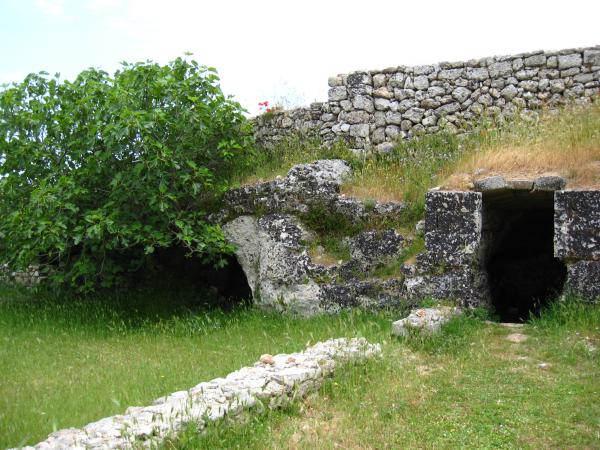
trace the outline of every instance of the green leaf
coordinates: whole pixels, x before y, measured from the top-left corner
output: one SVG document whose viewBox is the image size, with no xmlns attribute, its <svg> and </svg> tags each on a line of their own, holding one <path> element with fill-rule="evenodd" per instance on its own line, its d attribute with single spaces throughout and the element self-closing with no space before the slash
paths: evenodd
<svg viewBox="0 0 600 450">
<path fill-rule="evenodd" d="M 230 178 L 236 157 L 248 150 L 252 140 L 252 130 L 240 105 L 225 98 L 219 86 L 215 69 L 180 58 L 164 66 L 149 61 L 132 64 L 125 62 L 113 76 L 97 69 L 86 69 L 72 81 L 60 81 L 57 75 L 49 80 L 46 72 L 30 74 L 21 82 L 0 91 L 0 151 L 3 157 L 0 170 L 0 261 L 18 260 L 21 265 L 36 263 L 40 255 L 55 266 L 50 282 L 58 284 L 70 283 L 76 290 L 87 291 L 113 285 L 126 276 L 158 248 L 184 242 L 206 258 L 217 258 L 223 252 L 232 251 L 224 243 L 221 232 L 205 226 L 206 214 L 200 210 L 205 203 L 213 204 Z"/>
</svg>

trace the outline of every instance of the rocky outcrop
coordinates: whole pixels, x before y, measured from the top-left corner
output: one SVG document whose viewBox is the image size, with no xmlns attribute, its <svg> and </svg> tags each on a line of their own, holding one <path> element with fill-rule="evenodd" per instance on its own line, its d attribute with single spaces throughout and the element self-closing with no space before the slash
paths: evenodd
<svg viewBox="0 0 600 450">
<path fill-rule="evenodd" d="M 368 203 L 340 195 L 340 185 L 351 173 L 351 168 L 342 160 L 326 160 L 294 166 L 285 178 L 236 189 L 227 193 L 224 210 L 216 216 L 223 222 L 223 229 L 228 240 L 236 246 L 236 256 L 245 273 L 253 294 L 254 302 L 259 307 L 307 316 L 324 312 L 335 313 L 345 308 L 362 307 L 373 309 L 394 306 L 404 301 L 404 286 L 402 278 L 383 280 L 368 276 L 371 270 L 398 257 L 407 242 L 395 229 L 367 230 L 346 236 L 338 236 L 340 243 L 348 248 L 349 258 L 324 265 L 310 255 L 317 235 L 301 221 L 315 207 L 320 214 L 341 216 L 359 231 L 361 224 L 382 219 L 397 220 L 404 207 L 403 203 Z"/>
<path fill-rule="evenodd" d="M 155 448 L 166 438 L 175 436 L 189 424 L 194 424 L 202 430 L 207 423 L 229 416 L 235 416 L 244 410 L 258 405 L 276 408 L 317 390 L 325 379 L 344 363 L 372 358 L 381 355 L 380 344 L 370 344 L 363 338 L 344 339 L 340 338 L 318 343 L 299 353 L 274 355 L 265 355 L 251 367 L 244 367 L 226 376 L 201 383 L 186 391 L 180 391 L 158 399 L 150 406 L 128 408 L 125 414 L 110 417 L 91 423 L 80 429 L 71 428 L 54 432 L 44 441 L 34 446 L 22 447 L 27 450 L 48 450 L 81 449 L 93 450 Z"/>
<path fill-rule="evenodd" d="M 352 170 L 346 162 L 341 160 L 320 160 L 309 164 L 299 164 L 291 168 L 286 177 L 233 189 L 227 192 L 224 199 L 225 209 L 214 219 L 224 222 L 229 218 L 235 217 L 246 214 L 258 214 L 279 213 L 296 215 L 308 212 L 311 208 L 318 207 L 334 212 L 342 214 L 353 222 L 375 217 L 397 217 L 402 211 L 405 205 L 397 202 L 373 203 L 366 204 L 360 200 L 340 195 L 340 187 L 345 180 L 351 176 Z"/>
<path fill-rule="evenodd" d="M 587 103 L 600 93 L 600 46 L 586 48 L 568 49 L 550 52 L 538 51 L 509 56 L 498 56 L 460 62 L 444 62 L 437 64 L 409 67 L 401 66 L 381 70 L 357 72 L 330 77 L 328 102 L 314 103 L 307 107 L 260 116 L 255 119 L 255 133 L 258 142 L 266 146 L 271 146 L 293 134 L 318 136 L 326 145 L 338 140 L 345 141 L 354 149 L 360 152 L 371 149 L 386 151 L 392 147 L 395 140 L 422 134 L 436 133 L 442 130 L 453 132 L 471 129 L 483 116 L 508 117 L 518 114 L 530 115 L 542 107 L 552 108 L 569 103 Z"/>
<path fill-rule="evenodd" d="M 226 236 L 237 248 L 236 255 L 247 277 L 257 306 L 303 315 L 337 312 L 345 308 L 359 307 L 374 309 L 413 305 L 425 298 L 452 300 L 465 307 L 490 306 L 516 285 L 521 292 L 509 295 L 515 299 L 552 296 L 555 289 L 566 287 L 585 297 L 592 298 L 600 296 L 600 234 L 600 191 L 564 191 L 566 182 L 562 177 L 546 176 L 530 180 L 506 180 L 501 175 L 477 181 L 471 191 L 446 191 L 434 189 L 427 193 L 425 218 L 420 226 L 425 237 L 425 251 L 417 256 L 414 264 L 400 266 L 399 259 L 409 240 L 393 229 L 372 229 L 378 219 L 394 220 L 399 218 L 403 208 L 402 203 L 378 203 L 366 205 L 361 201 L 340 195 L 340 185 L 352 172 L 344 161 L 334 160 L 294 166 L 285 178 L 237 189 L 227 194 L 227 207 L 218 215 L 223 219 Z M 322 216 L 341 215 L 357 232 L 347 236 L 336 236 L 348 249 L 348 258 L 324 264 L 310 252 L 319 236 L 303 221 L 315 207 Z M 504 240 L 521 224 L 528 223 L 523 244 L 524 258 L 511 253 L 510 260 L 502 259 L 502 247 L 511 243 Z M 508 312 L 521 315 L 529 313 L 530 305 L 514 299 L 519 305 L 499 305 Z M 379 267 L 393 262 L 402 269 L 384 278 L 375 276 Z M 490 277 L 490 264 L 503 271 L 499 276 Z M 535 243 L 541 234 L 549 232 L 548 243 Z M 552 243 L 552 229 L 536 230 L 535 226 L 554 227 L 554 239 Z M 517 234 L 510 239 L 522 239 Z"/>
<path fill-rule="evenodd" d="M 230 242 L 236 246 L 236 255 L 246 275 L 256 305 L 266 308 L 295 313 L 306 316 L 315 314 L 321 311 L 321 287 L 314 279 L 327 273 L 327 269 L 312 264 L 303 243 L 309 239 L 309 235 L 291 215 L 269 214 L 259 218 L 252 216 L 241 216 L 226 224 L 223 229 Z"/>
<path fill-rule="evenodd" d="M 327 205 L 338 200 L 339 188 L 345 178 L 350 175 L 351 169 L 345 161 L 339 160 L 321 160 L 311 164 L 300 164 L 292 167 L 286 177 L 266 182 L 230 190 L 226 193 L 224 201 L 227 208 L 226 212 L 232 215 L 253 214 L 257 212 L 264 213 L 296 213 L 307 212 L 311 205 L 320 204 Z"/>
</svg>

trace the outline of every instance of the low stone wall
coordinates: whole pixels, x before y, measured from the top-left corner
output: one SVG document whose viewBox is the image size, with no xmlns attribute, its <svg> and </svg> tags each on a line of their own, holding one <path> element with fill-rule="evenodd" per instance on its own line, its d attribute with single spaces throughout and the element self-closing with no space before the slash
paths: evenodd
<svg viewBox="0 0 600 450">
<path fill-rule="evenodd" d="M 23 447 L 28 450 L 103 449 L 156 448 L 161 441 L 184 429 L 187 424 L 194 423 L 201 429 L 209 422 L 218 420 L 227 415 L 235 415 L 246 409 L 260 404 L 272 408 L 278 407 L 317 389 L 326 377 L 331 375 L 340 363 L 374 357 L 381 354 L 380 344 L 370 344 L 363 338 L 346 339 L 342 338 L 318 343 L 300 353 L 273 355 L 264 355 L 253 367 L 245 367 L 224 377 L 201 383 L 187 391 L 181 391 L 156 400 L 152 406 L 129 408 L 124 415 L 112 416 L 87 425 L 81 429 L 67 429 L 54 432 L 44 441 L 32 447 Z"/>
<path fill-rule="evenodd" d="M 17 271 L 11 270 L 7 264 L 2 264 L 0 267 L 0 281 L 11 283 L 22 286 L 30 287 L 38 285 L 45 277 L 42 272 L 42 268 L 38 265 L 31 265 L 24 271 Z"/>
<path fill-rule="evenodd" d="M 394 140 L 419 134 L 468 129 L 485 114 L 495 116 L 511 116 L 520 111 L 530 111 L 545 106 L 554 107 L 571 102 L 586 103 L 600 92 L 600 46 L 586 48 L 568 49 L 550 52 L 538 51 L 510 56 L 497 56 L 467 61 L 408 67 L 402 66 L 372 71 L 363 71 L 330 77 L 328 102 L 314 103 L 307 107 L 259 116 L 255 119 L 256 141 L 268 147 L 295 133 L 318 136 L 326 145 L 338 140 L 347 141 L 352 149 L 362 151 L 374 148 L 383 151 L 390 148 Z"/>
</svg>

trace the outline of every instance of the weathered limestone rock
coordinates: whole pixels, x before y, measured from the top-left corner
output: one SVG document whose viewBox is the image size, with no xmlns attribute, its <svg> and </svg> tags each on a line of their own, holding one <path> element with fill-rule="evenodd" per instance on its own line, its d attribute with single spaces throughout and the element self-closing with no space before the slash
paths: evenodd
<svg viewBox="0 0 600 450">
<path fill-rule="evenodd" d="M 309 235 L 293 217 L 276 214 L 268 214 L 259 219 L 251 216 L 242 216 L 226 224 L 223 229 L 228 240 L 237 246 L 236 256 L 245 273 L 257 306 L 307 316 L 322 312 L 319 302 L 320 286 L 309 278 L 314 270 L 305 248 L 301 245 L 301 241 L 309 239 Z"/>
<path fill-rule="evenodd" d="M 600 66 L 600 49 L 592 49 L 588 50 L 584 50 L 583 54 L 584 56 L 584 64 L 597 67 Z"/>
<path fill-rule="evenodd" d="M 350 246 L 352 258 L 365 270 L 372 268 L 375 263 L 381 262 L 399 255 L 403 248 L 404 238 L 392 228 L 381 232 L 375 231 L 368 231 L 361 233 L 350 240 Z"/>
<path fill-rule="evenodd" d="M 417 300 L 423 298 L 452 299 L 465 306 L 487 305 L 488 301 L 487 294 L 487 280 L 485 272 L 478 269 L 481 234 L 482 193 L 477 192 L 441 191 L 433 189 L 427 193 L 424 233 L 426 252 L 417 256 L 416 266 L 406 266 L 404 270 L 407 276 L 405 283 L 405 294 L 408 299 Z"/>
<path fill-rule="evenodd" d="M 308 205 L 333 201 L 338 196 L 340 186 L 346 177 L 350 176 L 351 170 L 347 163 L 341 160 L 321 160 L 310 164 L 302 164 L 292 167 L 285 178 L 230 190 L 226 193 L 224 201 L 226 208 L 219 216 L 250 214 L 258 210 L 269 212 L 304 212 L 308 210 Z"/>
<path fill-rule="evenodd" d="M 350 361 L 359 361 L 380 356 L 382 347 L 378 344 L 370 344 L 363 338 L 340 338 L 318 343 L 299 353 L 262 356 L 260 361 L 249 367 L 244 367 L 226 376 L 201 383 L 186 391 L 180 391 L 158 399 L 150 406 L 128 408 L 125 414 L 105 418 L 87 425 L 81 429 L 70 428 L 54 432 L 44 441 L 34 446 L 23 447 L 24 450 L 49 450 L 82 449 L 91 450 L 157 448 L 163 440 L 180 432 L 189 424 L 194 423 L 201 430 L 208 423 L 227 416 L 234 417 L 242 411 L 260 403 L 271 408 L 280 407 L 317 390 L 325 379 L 341 366 Z"/>
<path fill-rule="evenodd" d="M 421 308 L 414 310 L 405 318 L 397 321 L 392 324 L 392 334 L 399 336 L 408 336 L 412 333 L 416 332 L 435 333 L 439 331 L 442 326 L 454 317 L 461 314 L 461 309 L 454 307 L 443 306 L 432 308 Z"/>
<path fill-rule="evenodd" d="M 338 194 L 340 185 L 350 173 L 350 169 L 344 161 L 332 160 L 294 166 L 285 178 L 231 191 L 225 196 L 225 210 L 213 218 L 223 223 L 223 230 L 227 238 L 236 248 L 236 256 L 245 274 L 257 306 L 264 308 L 306 316 L 322 313 L 332 313 L 348 307 L 380 308 L 400 303 L 404 283 L 389 283 L 365 279 L 369 271 L 399 255 L 404 245 L 404 238 L 394 230 L 368 231 L 346 239 L 351 255 L 350 261 L 325 266 L 314 261 L 309 254 L 310 243 L 315 237 L 301 222 L 302 215 L 314 208 L 318 208 L 321 214 L 341 214 L 351 222 L 359 223 L 377 218 L 398 218 L 404 209 L 403 203 L 364 202 Z M 340 287 L 339 279 L 344 279 L 344 288 Z"/>
<path fill-rule="evenodd" d="M 600 301 L 600 261 L 579 261 L 569 265 L 567 277 L 566 290 L 575 294 L 585 299 L 592 301 Z"/>
<path fill-rule="evenodd" d="M 533 181 L 531 180 L 517 179 L 513 179 L 511 180 L 507 180 L 507 188 L 512 190 L 521 191 L 529 191 L 533 190 Z"/>
<path fill-rule="evenodd" d="M 467 266 L 461 266 L 450 270 L 446 270 L 441 268 L 439 273 L 429 273 L 407 277 L 405 283 L 406 297 L 415 301 L 425 298 L 432 298 L 440 300 L 452 299 L 464 306 L 486 306 L 489 302 L 487 295 L 487 289 L 485 273 L 471 268 Z M 425 265 L 419 267 L 419 270 L 430 271 L 430 266 Z"/>
<path fill-rule="evenodd" d="M 481 238 L 481 219 L 482 197 L 481 193 L 453 191 L 429 191 L 426 196 L 425 227 L 427 231 L 425 243 L 430 260 L 437 264 L 448 266 L 456 266 L 471 262 L 475 255 Z"/>
<path fill-rule="evenodd" d="M 566 185 L 566 180 L 559 176 L 543 176 L 545 177 L 540 177 L 534 180 L 534 190 L 541 191 L 555 191 L 563 189 Z"/>
<path fill-rule="evenodd" d="M 557 191 L 554 198 L 555 222 L 554 245 L 554 253 L 556 257 L 566 259 L 600 260 L 600 191 Z"/>
<path fill-rule="evenodd" d="M 495 176 L 478 180 L 474 182 L 474 190 L 481 192 L 490 192 L 507 189 L 507 185 L 506 180 L 501 176 Z"/>
<path fill-rule="evenodd" d="M 558 55 L 558 68 L 561 70 L 577 67 L 582 65 L 582 57 L 580 53 L 573 53 L 575 54 L 563 55 Z"/>
<path fill-rule="evenodd" d="M 378 279 L 372 278 L 365 280 L 355 279 L 356 273 L 345 273 L 344 270 L 353 270 L 350 264 L 340 268 L 340 282 L 327 283 L 322 285 L 321 302 L 324 311 L 328 313 L 336 313 L 349 308 L 360 308 L 373 311 L 400 307 L 400 305 L 414 303 L 405 296 L 404 280 L 400 278 Z"/>
</svg>

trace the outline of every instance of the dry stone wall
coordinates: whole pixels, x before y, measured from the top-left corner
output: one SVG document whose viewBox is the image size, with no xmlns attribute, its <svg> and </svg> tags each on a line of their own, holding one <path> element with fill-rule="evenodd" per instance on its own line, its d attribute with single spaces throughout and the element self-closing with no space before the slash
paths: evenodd
<svg viewBox="0 0 600 450">
<path fill-rule="evenodd" d="M 328 102 L 314 103 L 307 107 L 267 114 L 256 118 L 256 137 L 259 143 L 269 147 L 295 133 L 318 136 L 327 145 L 339 139 L 348 142 L 351 148 L 360 151 L 375 149 L 381 151 L 389 150 L 396 139 L 443 130 L 454 132 L 469 128 L 484 115 L 499 116 L 511 116 L 517 113 L 527 113 L 543 106 L 554 107 L 568 103 L 587 103 L 600 93 L 600 46 L 586 48 L 568 49 L 550 52 L 538 51 L 511 56 L 499 56 L 467 61 L 408 67 L 402 66 L 376 71 L 361 71 L 329 78 Z"/>
</svg>

